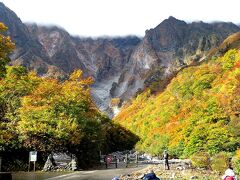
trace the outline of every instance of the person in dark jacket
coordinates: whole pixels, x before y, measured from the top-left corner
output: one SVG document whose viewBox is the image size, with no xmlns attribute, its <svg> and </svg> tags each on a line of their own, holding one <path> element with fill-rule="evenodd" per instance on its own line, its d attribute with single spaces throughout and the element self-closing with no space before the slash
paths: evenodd
<svg viewBox="0 0 240 180">
<path fill-rule="evenodd" d="M 169 166 L 169 162 L 168 161 L 169 155 L 167 151 L 168 150 L 164 150 L 163 156 L 164 162 L 164 164 L 165 170 L 169 170 L 170 169 Z"/>
<path fill-rule="evenodd" d="M 154 172 L 154 171 L 151 170 L 151 172 L 147 174 L 146 173 L 143 177 L 143 180 L 160 180 L 156 175 Z"/>
</svg>

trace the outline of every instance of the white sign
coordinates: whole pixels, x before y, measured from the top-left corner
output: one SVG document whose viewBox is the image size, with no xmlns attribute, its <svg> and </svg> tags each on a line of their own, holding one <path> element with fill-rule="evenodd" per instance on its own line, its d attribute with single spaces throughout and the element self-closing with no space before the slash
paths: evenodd
<svg viewBox="0 0 240 180">
<path fill-rule="evenodd" d="M 33 162 L 37 161 L 37 151 L 30 151 L 29 154 L 29 161 L 33 161 Z"/>
</svg>

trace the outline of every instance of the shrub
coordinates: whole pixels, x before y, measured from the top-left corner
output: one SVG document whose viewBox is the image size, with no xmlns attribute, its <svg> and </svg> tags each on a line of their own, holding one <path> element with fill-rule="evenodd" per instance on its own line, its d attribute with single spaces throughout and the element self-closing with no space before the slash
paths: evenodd
<svg viewBox="0 0 240 180">
<path fill-rule="evenodd" d="M 235 157 L 232 159 L 232 161 L 233 167 L 235 172 L 238 174 L 240 174 L 240 159 Z"/>
<path fill-rule="evenodd" d="M 232 158 L 232 162 L 234 169 L 238 175 L 239 173 L 240 175 L 240 150 L 239 148 L 236 152 L 236 155 Z"/>
<path fill-rule="evenodd" d="M 210 156 L 207 152 L 203 151 L 199 151 L 201 152 L 197 152 L 193 154 L 190 158 L 192 162 L 192 164 L 194 167 L 201 168 L 208 168 L 210 164 Z"/>
<path fill-rule="evenodd" d="M 219 153 L 214 156 L 213 157 L 211 161 L 211 166 L 212 170 L 216 171 L 220 173 L 224 173 L 224 171 L 228 168 L 229 164 L 229 155 L 225 152 L 221 152 Z"/>
<path fill-rule="evenodd" d="M 222 67 L 225 71 L 226 70 L 230 69 L 234 66 L 235 62 L 239 60 L 239 53 L 238 55 L 237 50 L 233 49 L 232 49 L 227 52 L 225 54 L 221 61 L 222 61 Z"/>
</svg>

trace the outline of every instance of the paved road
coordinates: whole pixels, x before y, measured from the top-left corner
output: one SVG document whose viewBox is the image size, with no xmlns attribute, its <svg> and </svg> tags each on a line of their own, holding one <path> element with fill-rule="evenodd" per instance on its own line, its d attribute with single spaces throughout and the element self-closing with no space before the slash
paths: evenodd
<svg viewBox="0 0 240 180">
<path fill-rule="evenodd" d="M 142 169 L 147 166 L 141 166 L 143 167 L 132 168 L 112 169 L 103 170 L 83 171 L 79 171 L 71 173 L 64 173 L 66 174 L 60 173 L 45 173 L 41 172 L 37 173 L 17 173 L 13 174 L 13 180 L 111 180 L 113 177 L 118 176 L 122 174 L 126 174 Z"/>
</svg>

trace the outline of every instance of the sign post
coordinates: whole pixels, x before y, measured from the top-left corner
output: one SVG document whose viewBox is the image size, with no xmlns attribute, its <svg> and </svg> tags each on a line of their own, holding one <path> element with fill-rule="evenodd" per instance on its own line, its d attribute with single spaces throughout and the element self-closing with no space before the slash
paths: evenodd
<svg viewBox="0 0 240 180">
<path fill-rule="evenodd" d="M 106 155 L 108 156 L 105 156 L 106 170 L 108 168 L 108 164 L 109 166 L 112 161 L 112 156 L 110 155 Z"/>
<path fill-rule="evenodd" d="M 126 169 L 128 166 L 128 154 L 126 154 L 125 161 L 126 165 Z"/>
<path fill-rule="evenodd" d="M 0 159 L 0 172 L 1 172 L 2 160 L 1 156 Z"/>
<path fill-rule="evenodd" d="M 138 153 L 136 153 L 136 167 L 138 167 Z"/>
<path fill-rule="evenodd" d="M 30 166 L 32 161 L 34 165 L 34 169 L 33 167 L 35 173 L 36 168 L 35 170 L 35 164 L 37 160 L 37 151 L 30 151 L 29 154 L 29 164 L 28 171 L 30 171 Z"/>
</svg>

